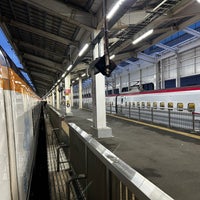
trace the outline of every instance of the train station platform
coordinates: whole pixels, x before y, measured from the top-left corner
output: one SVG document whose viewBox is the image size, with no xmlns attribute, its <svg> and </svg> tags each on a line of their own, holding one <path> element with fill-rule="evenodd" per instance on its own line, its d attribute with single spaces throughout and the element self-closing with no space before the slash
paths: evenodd
<svg viewBox="0 0 200 200">
<path fill-rule="evenodd" d="M 148 179 L 173 198 L 177 200 L 196 200 L 200 199 L 200 167 L 200 137 L 196 135 L 194 138 L 191 134 L 181 135 L 179 131 L 172 130 L 156 126 L 145 126 L 145 124 L 140 124 L 133 120 L 125 118 L 121 118 L 111 115 L 107 117 L 107 126 L 112 128 L 113 137 L 102 139 L 96 139 L 117 156 Z M 86 110 L 72 109 L 73 116 L 67 116 L 64 120 L 68 123 L 72 122 L 88 133 L 93 135 L 92 124 L 92 113 Z"/>
</svg>

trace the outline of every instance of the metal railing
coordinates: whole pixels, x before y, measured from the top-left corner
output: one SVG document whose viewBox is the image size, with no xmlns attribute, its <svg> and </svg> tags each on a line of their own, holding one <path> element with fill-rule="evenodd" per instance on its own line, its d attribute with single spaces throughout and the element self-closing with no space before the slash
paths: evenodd
<svg viewBox="0 0 200 200">
<path fill-rule="evenodd" d="M 172 198 L 161 190 L 147 179 L 140 174 L 111 152 L 107 149 L 89 134 L 85 132 L 73 123 L 69 123 L 69 148 L 68 160 L 70 160 L 71 171 L 73 171 L 71 178 L 66 184 L 66 190 L 68 199 L 70 199 L 71 194 L 71 190 L 69 188 L 71 183 L 75 181 L 77 185 L 80 185 L 80 192 L 82 193 L 77 193 L 80 198 L 78 199 L 97 200 L 145 200 L 149 199 L 156 200 L 172 200 Z M 50 116 L 56 127 L 62 127 L 58 124 L 62 122 L 58 119 L 55 118 L 61 118 L 59 112 L 52 108 L 49 108 Z"/>
<path fill-rule="evenodd" d="M 172 128 L 176 128 L 183 129 L 189 131 L 199 132 L 200 130 L 200 113 L 190 112 L 187 111 L 189 110 L 176 111 L 172 109 L 168 109 L 164 108 L 163 109 L 145 108 L 138 107 L 124 106 L 118 106 L 116 111 L 116 107 L 111 104 L 110 104 L 106 106 L 106 109 L 107 113 L 121 115 L 119 116 L 124 116 L 130 118 L 141 121 L 144 121 L 169 127 Z"/>
<path fill-rule="evenodd" d="M 70 143 L 70 158 L 71 164 L 77 174 L 82 174 L 86 175 L 84 180 L 80 180 L 80 183 L 83 189 L 85 198 L 88 200 L 127 200 L 144 200 L 148 199 L 157 200 L 171 200 L 172 198 L 162 191 L 156 186 L 136 171 L 107 149 L 91 136 L 82 130 L 77 126 L 73 123 L 69 123 Z"/>
</svg>

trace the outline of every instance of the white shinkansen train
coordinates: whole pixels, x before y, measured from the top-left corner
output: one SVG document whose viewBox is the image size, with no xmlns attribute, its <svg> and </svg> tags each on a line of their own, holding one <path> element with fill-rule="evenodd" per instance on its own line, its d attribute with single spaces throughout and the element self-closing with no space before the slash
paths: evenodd
<svg viewBox="0 0 200 200">
<path fill-rule="evenodd" d="M 106 102 L 107 104 L 111 104 L 117 108 L 117 107 L 121 106 L 128 107 L 126 106 L 141 108 L 145 108 L 149 109 L 150 108 L 163 110 L 165 109 L 169 109 L 177 111 L 186 111 L 190 112 L 194 111 L 196 112 L 200 112 L 200 86 L 190 86 L 192 87 L 187 87 L 168 89 L 156 90 L 148 91 L 123 93 L 118 95 L 111 95 L 106 97 Z"/>
<path fill-rule="evenodd" d="M 115 94 L 106 96 L 106 104 L 107 106 L 111 105 L 116 109 L 116 113 L 117 113 L 117 109 L 122 106 L 124 107 L 139 108 L 150 108 L 163 110 L 165 109 L 169 109 L 177 111 L 186 111 L 190 112 L 194 111 L 200 113 L 200 86 L 191 86 L 189 87 L 176 88 L 168 89 L 156 90 L 136 92 L 128 92 L 119 94 Z M 88 105 L 89 107 L 92 103 L 92 99 L 90 94 L 88 94 L 87 97 L 83 97 L 83 105 Z M 75 99 L 75 102 L 79 100 Z"/>
<path fill-rule="evenodd" d="M 106 108 L 107 112 L 121 115 L 135 119 L 142 120 L 164 125 L 170 127 L 179 128 L 191 131 L 200 131 L 200 86 L 190 86 L 192 87 L 187 87 L 168 89 L 146 91 L 136 92 L 128 92 L 119 94 L 115 94 L 106 96 Z M 88 94 L 83 97 L 83 107 L 92 109 L 92 99 L 91 94 Z M 73 100 L 78 104 L 78 99 Z"/>
<path fill-rule="evenodd" d="M 37 132 L 39 121 L 38 122 L 41 109 L 40 102 L 40 98 L 36 96 L 32 89 L 30 88 L 22 75 L 11 60 L 0 47 L 0 119 L 0 192 L 2 200 L 28 199 L 31 179 L 37 141 Z"/>
</svg>

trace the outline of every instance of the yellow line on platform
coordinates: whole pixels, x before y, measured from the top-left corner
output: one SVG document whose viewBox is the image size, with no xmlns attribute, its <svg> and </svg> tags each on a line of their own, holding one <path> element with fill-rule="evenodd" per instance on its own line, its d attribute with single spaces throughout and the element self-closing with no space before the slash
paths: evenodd
<svg viewBox="0 0 200 200">
<path fill-rule="evenodd" d="M 155 128 L 162 130 L 168 131 L 174 133 L 185 136 L 196 139 L 200 140 L 200 136 L 184 132 L 175 130 L 169 128 L 163 127 L 157 125 L 149 124 L 144 122 L 138 121 L 131 119 L 115 115 L 111 114 L 106 114 L 109 116 L 113 117 L 127 121 L 132 122 L 143 125 Z"/>
</svg>

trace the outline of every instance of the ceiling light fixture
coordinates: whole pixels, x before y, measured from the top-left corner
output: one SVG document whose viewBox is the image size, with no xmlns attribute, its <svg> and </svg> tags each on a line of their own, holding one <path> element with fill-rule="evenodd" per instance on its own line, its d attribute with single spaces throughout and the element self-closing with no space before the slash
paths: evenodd
<svg viewBox="0 0 200 200">
<path fill-rule="evenodd" d="M 114 59 L 115 57 L 114 53 L 113 55 L 110 56 L 110 60 Z"/>
<path fill-rule="evenodd" d="M 200 0 L 197 0 L 198 3 L 200 3 Z"/>
<path fill-rule="evenodd" d="M 152 29 L 148 31 L 136 39 L 132 42 L 134 45 L 136 44 L 145 38 L 152 34 L 154 30 Z"/>
<path fill-rule="evenodd" d="M 71 71 L 69 70 L 71 69 L 73 65 L 72 64 L 68 66 L 67 71 Z"/>
<path fill-rule="evenodd" d="M 80 76 L 82 77 L 86 76 L 86 73 L 85 73 Z"/>
<path fill-rule="evenodd" d="M 125 0 L 118 0 L 118 1 L 109 12 L 106 17 L 108 20 L 111 19 L 116 12 L 119 8 L 120 6 Z"/>
<path fill-rule="evenodd" d="M 63 74 L 61 77 L 64 78 L 66 74 L 66 72 L 64 73 Z"/>
<path fill-rule="evenodd" d="M 87 42 L 82 49 L 80 51 L 78 55 L 79 57 L 83 55 L 83 54 L 87 49 L 89 46 L 89 44 Z"/>
<path fill-rule="evenodd" d="M 153 10 L 154 12 L 156 10 L 166 2 L 168 0 L 163 0 L 160 4 L 156 6 Z"/>
</svg>

